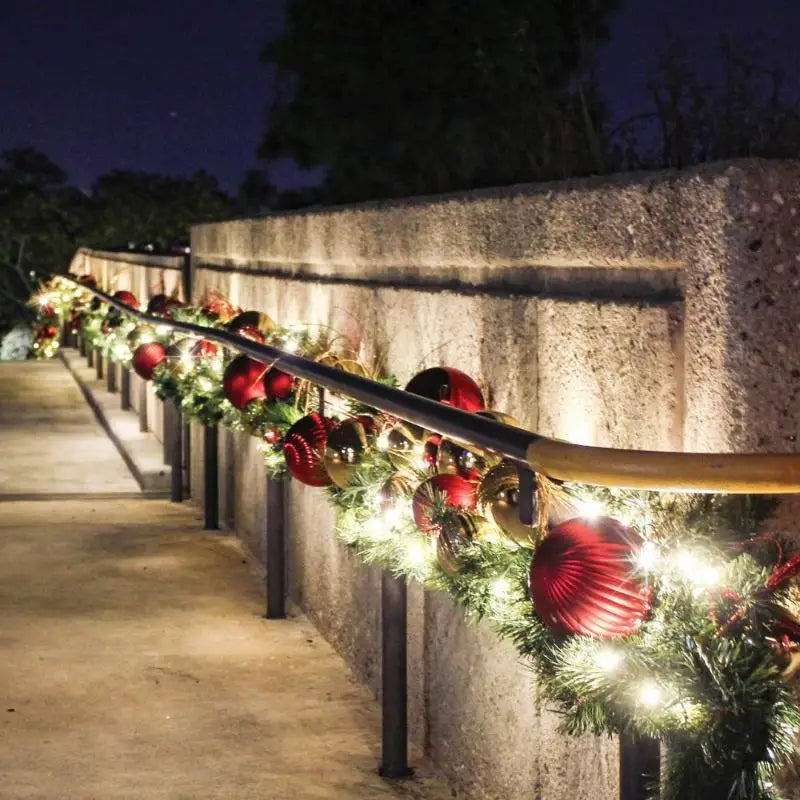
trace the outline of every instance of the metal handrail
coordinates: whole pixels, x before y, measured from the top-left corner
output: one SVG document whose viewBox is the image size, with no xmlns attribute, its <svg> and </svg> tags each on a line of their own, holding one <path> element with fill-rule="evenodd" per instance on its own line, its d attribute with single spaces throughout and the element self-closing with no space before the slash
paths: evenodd
<svg viewBox="0 0 800 800">
<path fill-rule="evenodd" d="M 162 325 L 226 346 L 332 391 L 345 394 L 369 406 L 450 438 L 494 452 L 552 478 L 608 487 L 669 491 L 788 494 L 800 492 L 800 453 L 763 454 L 686 453 L 617 449 L 581 445 L 546 437 L 531 431 L 513 427 L 356 375 L 242 337 L 228 331 L 158 317 L 133 309 L 104 292 L 62 275 L 121 311 L 152 325 Z"/>
</svg>

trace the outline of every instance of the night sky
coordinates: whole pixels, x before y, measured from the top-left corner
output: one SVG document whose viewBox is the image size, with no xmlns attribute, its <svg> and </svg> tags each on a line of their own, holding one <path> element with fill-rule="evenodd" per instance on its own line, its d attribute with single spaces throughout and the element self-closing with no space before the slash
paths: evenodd
<svg viewBox="0 0 800 800">
<path fill-rule="evenodd" d="M 3 0 L 0 10 L 0 149 L 25 144 L 36 146 L 65 168 L 74 184 L 87 188 L 99 174 L 118 167 L 184 175 L 202 167 L 219 177 L 224 186 L 234 188 L 244 170 L 258 165 L 255 154 L 271 92 L 269 72 L 258 62 L 259 50 L 282 25 L 282 0 L 138 0 L 129 4 L 106 0 Z M 686 39 L 701 70 L 713 76 L 715 64 L 710 46 L 725 28 L 751 42 L 764 42 L 766 58 L 793 70 L 795 86 L 798 82 L 797 52 L 800 39 L 800 2 L 794 0 L 627 0 L 625 10 L 615 19 L 611 42 L 600 49 L 599 79 L 615 120 L 648 108 L 644 79 L 669 29 Z M 288 162 L 272 167 L 272 180 L 281 187 L 300 185 L 308 180 Z"/>
</svg>

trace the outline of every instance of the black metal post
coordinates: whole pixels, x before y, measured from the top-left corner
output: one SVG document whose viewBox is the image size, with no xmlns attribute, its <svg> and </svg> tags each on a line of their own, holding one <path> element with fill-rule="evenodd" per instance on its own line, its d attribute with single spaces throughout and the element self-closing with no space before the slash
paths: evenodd
<svg viewBox="0 0 800 800">
<path fill-rule="evenodd" d="M 130 410 L 131 406 L 130 397 L 130 370 L 125 368 L 124 366 L 121 366 L 120 383 L 120 406 L 121 410 Z"/>
<path fill-rule="evenodd" d="M 78 334 L 78 341 L 79 353 L 81 357 L 86 357 L 87 353 L 86 343 L 85 338 L 82 334 Z"/>
<path fill-rule="evenodd" d="M 218 460 L 218 428 L 214 426 L 209 426 L 204 428 L 204 530 L 219 530 Z"/>
<path fill-rule="evenodd" d="M 138 410 L 139 416 L 139 426 L 140 432 L 146 432 L 149 430 L 148 423 L 148 414 L 147 410 L 148 400 L 147 384 L 145 380 L 140 380 L 139 385 L 139 406 Z"/>
<path fill-rule="evenodd" d="M 322 417 L 325 413 L 325 389 L 322 387 L 317 387 L 318 397 L 318 412 Z"/>
<path fill-rule="evenodd" d="M 182 502 L 184 498 L 183 493 L 183 425 L 181 409 L 173 402 L 168 401 L 165 405 L 165 414 L 168 412 L 171 419 L 171 423 L 169 428 L 170 442 L 171 486 L 170 498 L 172 502 Z"/>
<path fill-rule="evenodd" d="M 98 380 L 102 380 L 104 372 L 103 369 L 103 357 L 101 349 L 97 349 L 95 357 L 96 376 Z"/>
<path fill-rule="evenodd" d="M 90 369 L 94 364 L 94 348 L 89 345 L 85 349 L 86 353 L 85 353 L 87 361 L 87 365 Z"/>
<path fill-rule="evenodd" d="M 183 454 L 182 453 L 184 469 L 183 474 L 183 489 L 185 497 L 191 497 L 191 427 L 188 422 L 184 422 L 182 426 L 183 430 L 183 444 L 182 446 Z"/>
<path fill-rule="evenodd" d="M 381 599 L 382 603 L 382 758 L 379 772 L 382 777 L 392 779 L 402 779 L 410 776 L 412 772 L 408 765 L 407 682 L 407 590 L 405 578 L 395 576 L 385 570 L 382 575 Z"/>
<path fill-rule="evenodd" d="M 170 401 L 162 401 L 162 442 L 163 460 L 164 464 L 172 464 L 172 444 L 174 417 L 172 410 L 174 407 Z"/>
<path fill-rule="evenodd" d="M 285 577 L 286 555 L 286 480 L 267 475 L 266 484 L 267 519 L 266 526 L 265 559 L 266 565 L 265 591 L 266 601 L 266 618 L 271 619 L 282 619 L 286 617 L 286 587 Z"/>
<path fill-rule="evenodd" d="M 113 393 L 117 391 L 117 370 L 116 365 L 109 356 L 106 366 L 106 383 L 108 393 Z"/>
<path fill-rule="evenodd" d="M 619 800 L 644 800 L 658 796 L 660 780 L 660 749 L 658 741 L 649 737 L 623 734 L 620 738 Z"/>
</svg>

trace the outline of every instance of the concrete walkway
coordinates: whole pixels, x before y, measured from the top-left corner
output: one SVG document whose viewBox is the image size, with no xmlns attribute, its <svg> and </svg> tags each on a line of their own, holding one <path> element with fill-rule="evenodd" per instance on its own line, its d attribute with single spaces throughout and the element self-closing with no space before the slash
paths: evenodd
<svg viewBox="0 0 800 800">
<path fill-rule="evenodd" d="M 63 499 L 0 502 L 0 796 L 5 800 L 258 800 L 344 798 L 422 798 L 440 800 L 451 796 L 446 787 L 425 775 L 402 785 L 384 782 L 375 774 L 380 739 L 378 706 L 368 692 L 349 680 L 343 663 L 302 616 L 284 621 L 264 621 L 260 581 L 246 553 L 232 537 L 202 533 L 196 510 L 157 499 Z M 96 492 L 125 483 L 92 418 L 77 409 L 60 363 L 0 366 L 0 436 L 2 480 L 11 480 L 16 494 L 37 495 L 52 472 L 47 457 L 58 457 L 59 469 L 78 476 L 85 491 Z M 56 385 L 68 400 L 35 402 Z M 31 402 L 19 399 L 22 386 Z"/>
</svg>

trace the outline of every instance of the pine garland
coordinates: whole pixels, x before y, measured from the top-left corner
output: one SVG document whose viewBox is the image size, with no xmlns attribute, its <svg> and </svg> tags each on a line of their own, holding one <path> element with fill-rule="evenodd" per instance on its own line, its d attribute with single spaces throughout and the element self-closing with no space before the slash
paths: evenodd
<svg viewBox="0 0 800 800">
<path fill-rule="evenodd" d="M 327 494 L 336 511 L 338 536 L 359 558 L 447 593 L 474 618 L 491 621 L 500 635 L 510 640 L 535 671 L 544 697 L 561 715 L 563 732 L 571 735 L 632 733 L 651 736 L 666 744 L 669 755 L 661 797 L 665 800 L 778 800 L 782 795 L 773 782 L 777 773 L 793 757 L 800 719 L 792 656 L 800 652 L 800 589 L 775 569 L 788 563 L 783 540 L 758 534 L 775 507 L 770 498 L 637 492 L 558 483 L 539 476 L 539 510 L 570 509 L 573 516 L 603 514 L 632 527 L 646 541 L 632 567 L 652 586 L 652 609 L 638 632 L 614 639 L 556 633 L 541 621 L 529 600 L 529 572 L 536 542 L 548 534 L 547 513 L 527 545 L 505 538 L 480 506 L 473 512 L 452 509 L 436 491 L 430 498 L 430 516 L 448 550 L 437 557 L 437 539 L 423 535 L 412 521 L 411 494 L 432 473 L 415 465 L 397 469 L 379 436 L 354 470 L 346 487 L 328 487 Z M 153 381 L 159 396 L 180 402 L 184 415 L 205 425 L 219 424 L 259 437 L 267 468 L 276 475 L 286 469 L 280 442 L 290 427 L 315 406 L 313 387 L 300 382 L 284 401 L 255 402 L 238 411 L 223 396 L 222 375 L 235 354 L 225 353 L 170 362 L 157 368 Z M 40 322 L 69 319 L 77 307 L 82 309 L 82 335 L 114 360 L 129 364 L 132 321 L 110 326 L 105 310 L 92 306 L 89 294 L 64 281 L 43 287 L 37 302 L 47 313 Z M 289 342 L 305 357 L 329 358 L 332 345 L 324 333 L 276 328 L 268 336 L 278 346 Z M 328 397 L 325 403 L 343 417 L 375 412 L 342 398 Z M 220 323 L 202 308 L 174 309 L 175 317 L 211 327 Z M 400 474 L 403 479 L 387 492 L 387 484 Z M 397 385 L 393 376 L 381 376 L 389 385 Z"/>
</svg>

